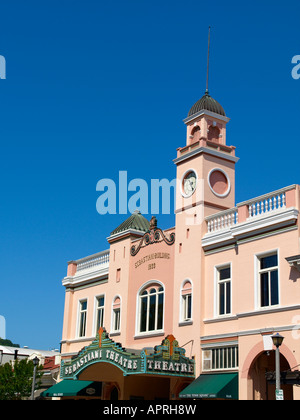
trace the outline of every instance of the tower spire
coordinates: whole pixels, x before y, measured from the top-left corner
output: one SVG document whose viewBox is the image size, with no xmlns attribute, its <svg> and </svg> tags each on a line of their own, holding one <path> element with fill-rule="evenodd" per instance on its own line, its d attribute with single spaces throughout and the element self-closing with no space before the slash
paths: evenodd
<svg viewBox="0 0 300 420">
<path fill-rule="evenodd" d="M 210 50 L 210 36 L 211 28 L 209 25 L 208 38 L 208 47 L 207 64 L 207 70 L 206 87 L 206 92 L 204 93 L 208 94 L 209 93 L 208 89 L 209 73 L 209 66 Z"/>
</svg>

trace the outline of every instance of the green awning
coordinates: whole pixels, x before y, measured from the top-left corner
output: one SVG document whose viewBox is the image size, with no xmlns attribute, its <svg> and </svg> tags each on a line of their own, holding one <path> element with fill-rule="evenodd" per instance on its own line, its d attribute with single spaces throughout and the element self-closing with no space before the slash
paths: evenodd
<svg viewBox="0 0 300 420">
<path fill-rule="evenodd" d="M 86 381 L 76 380 L 68 379 L 70 380 L 63 380 L 48 389 L 41 394 L 41 397 L 53 397 L 86 396 L 101 396 L 102 384 L 101 382 Z"/>
<path fill-rule="evenodd" d="M 221 374 L 202 374 L 181 392 L 179 395 L 180 398 L 199 399 L 231 399 L 238 400 L 238 373 L 223 373 Z"/>
</svg>

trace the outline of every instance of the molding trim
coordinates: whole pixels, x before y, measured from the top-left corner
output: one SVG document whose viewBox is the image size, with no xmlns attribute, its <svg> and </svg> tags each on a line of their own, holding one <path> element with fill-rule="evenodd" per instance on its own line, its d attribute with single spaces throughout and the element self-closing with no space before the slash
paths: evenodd
<svg viewBox="0 0 300 420">
<path fill-rule="evenodd" d="M 269 307 L 265 309 L 260 309 L 247 312 L 239 313 L 233 316 L 232 315 L 227 317 L 221 318 L 204 319 L 203 322 L 205 324 L 209 324 L 221 322 L 237 320 L 241 318 L 243 318 L 262 315 L 273 313 L 277 313 L 291 311 L 300 310 L 300 305 L 291 305 L 293 306 L 275 307 Z"/>
<path fill-rule="evenodd" d="M 228 123 L 230 120 L 231 119 L 227 117 L 207 110 L 200 110 L 199 112 L 188 117 L 183 120 L 184 123 L 187 124 L 197 118 L 203 115 L 206 115 L 213 118 L 218 119 L 224 122 Z"/>
<path fill-rule="evenodd" d="M 242 240 L 259 233 L 265 233 L 272 230 L 289 226 L 295 223 L 298 217 L 299 211 L 293 207 L 288 209 L 278 211 L 259 217 L 248 218 L 246 222 L 236 224 L 227 229 L 224 229 L 216 232 L 208 233 L 202 238 L 202 245 L 205 250 L 209 250 L 213 248 L 220 247 L 231 244 L 236 243 L 240 240 Z"/>
<path fill-rule="evenodd" d="M 62 281 L 62 285 L 67 288 L 68 287 L 73 288 L 91 284 L 92 283 L 104 283 L 108 281 L 108 277 L 109 269 L 108 267 L 100 269 L 90 272 L 79 274 L 78 273 L 74 276 L 69 276 L 65 277 Z"/>
<path fill-rule="evenodd" d="M 291 331 L 296 327 L 294 326 L 299 327 L 296 325 L 290 325 L 286 326 L 277 327 L 279 326 L 277 326 L 259 329 L 243 331 L 229 333 L 221 334 L 206 336 L 201 336 L 200 339 L 201 341 L 218 340 L 231 338 L 247 336 L 252 335 L 260 335 L 271 334 L 275 332 Z"/>
<path fill-rule="evenodd" d="M 109 243 L 113 242 L 117 240 L 122 239 L 129 236 L 133 236 L 140 237 L 144 235 L 145 233 L 146 232 L 134 229 L 127 229 L 127 230 L 119 232 L 106 238 Z"/>
<path fill-rule="evenodd" d="M 187 153 L 182 156 L 178 157 L 172 161 L 176 164 L 181 163 L 186 160 L 191 158 L 199 154 L 205 153 L 214 156 L 236 163 L 239 159 L 238 157 L 230 155 L 226 153 L 221 152 L 205 147 L 199 147 Z"/>
</svg>

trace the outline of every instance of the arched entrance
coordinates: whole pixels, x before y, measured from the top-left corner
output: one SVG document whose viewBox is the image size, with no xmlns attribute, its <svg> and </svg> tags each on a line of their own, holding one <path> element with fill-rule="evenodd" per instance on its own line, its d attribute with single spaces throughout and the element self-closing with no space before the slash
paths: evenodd
<svg viewBox="0 0 300 420">
<path fill-rule="evenodd" d="M 117 388 L 117 387 L 116 388 L 115 385 L 111 391 L 110 396 L 110 400 L 113 401 L 117 401 L 119 398 L 119 392 Z"/>
<path fill-rule="evenodd" d="M 266 376 L 266 372 L 275 372 L 275 351 L 264 351 L 259 354 L 254 360 L 251 365 L 249 371 L 248 379 L 252 382 L 253 400 L 275 400 L 275 384 L 267 381 Z M 284 393 L 284 400 L 293 400 L 293 385 L 286 385 L 282 384 L 281 387 Z M 281 372 L 289 370 L 290 368 L 289 364 L 286 358 L 280 353 L 280 368 Z"/>
</svg>

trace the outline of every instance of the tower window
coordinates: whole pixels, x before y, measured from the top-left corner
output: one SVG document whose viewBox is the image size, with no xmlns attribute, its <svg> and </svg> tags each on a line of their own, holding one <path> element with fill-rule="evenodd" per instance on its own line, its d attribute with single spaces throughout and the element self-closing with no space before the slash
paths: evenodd
<svg viewBox="0 0 300 420">
<path fill-rule="evenodd" d="M 191 132 L 192 140 L 193 143 L 199 140 L 200 138 L 200 128 L 199 126 L 195 126 L 192 130 Z"/>
<path fill-rule="evenodd" d="M 216 142 L 219 142 L 220 131 L 218 127 L 214 126 L 210 126 L 209 128 L 208 135 L 208 140 Z"/>
</svg>

